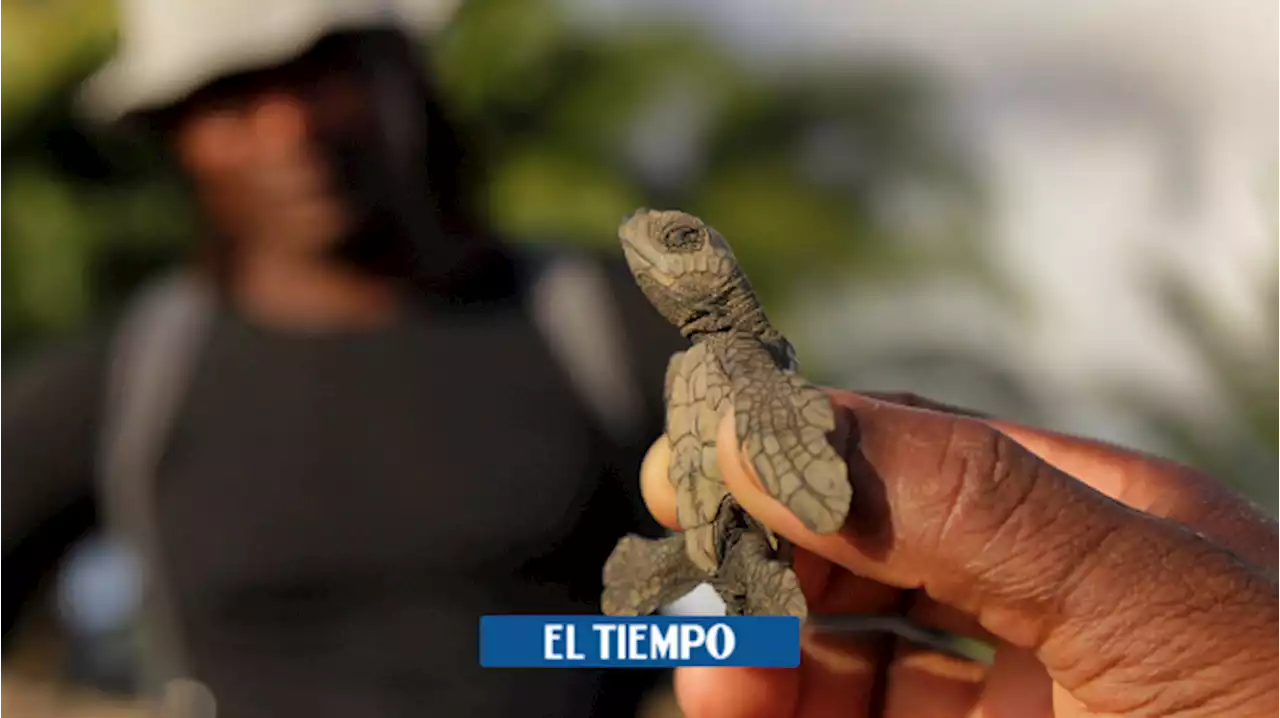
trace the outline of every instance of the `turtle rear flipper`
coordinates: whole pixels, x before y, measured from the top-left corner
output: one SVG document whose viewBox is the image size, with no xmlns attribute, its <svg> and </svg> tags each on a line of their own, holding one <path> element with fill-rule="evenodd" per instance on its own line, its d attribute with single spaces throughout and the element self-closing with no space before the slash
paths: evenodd
<svg viewBox="0 0 1280 718">
<path fill-rule="evenodd" d="M 697 568 L 688 558 L 683 534 L 660 539 L 649 539 L 629 534 L 621 539 L 605 564 L 603 571 L 604 591 L 602 597 L 602 610 L 604 614 L 614 616 L 650 615 L 662 606 L 686 595 L 708 578 L 706 573 Z"/>
<path fill-rule="evenodd" d="M 778 560 L 771 546 L 768 535 L 762 526 L 753 520 L 748 519 L 748 526 L 737 534 L 731 546 L 727 549 L 721 569 L 713 583 L 726 604 L 726 612 L 731 615 L 789 615 L 804 618 L 807 614 L 807 604 L 794 571 L 783 561 Z"/>
</svg>

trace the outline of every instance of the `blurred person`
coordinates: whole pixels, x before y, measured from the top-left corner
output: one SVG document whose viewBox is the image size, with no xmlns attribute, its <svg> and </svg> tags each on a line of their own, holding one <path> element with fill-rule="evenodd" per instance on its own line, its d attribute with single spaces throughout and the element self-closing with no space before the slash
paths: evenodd
<svg viewBox="0 0 1280 718">
<path fill-rule="evenodd" d="M 803 636 L 798 669 L 679 668 L 675 678 L 678 700 L 687 718 L 786 718 L 791 716 L 1056 718 L 1209 716 L 1258 717 L 1276 715 L 1280 653 L 1274 639 L 1280 627 L 1277 580 L 1278 533 L 1275 520 L 1210 476 L 1164 459 L 1097 442 L 979 415 L 910 395 L 869 395 L 830 390 L 837 420 L 834 442 L 848 462 L 854 491 L 849 523 L 838 533 L 816 535 L 767 492 L 737 443 L 733 416 L 723 417 L 716 451 L 725 482 L 744 509 L 796 545 L 795 569 L 812 612 L 904 616 L 916 624 L 978 639 L 995 646 L 994 661 L 985 666 L 918 644 L 878 637 Z M 670 447 L 659 439 L 644 462 L 645 495 L 656 518 L 676 529 L 676 497 L 666 474 Z"/>
<path fill-rule="evenodd" d="M 644 512 L 636 477 L 648 438 L 662 431 L 662 389 L 667 357 L 684 343 L 639 294 L 624 264 L 583 256 L 538 256 L 497 237 L 480 218 L 474 158 L 450 123 L 406 24 L 373 3 L 148 1 L 125 6 L 120 54 L 87 88 L 96 116 L 155 134 L 181 170 L 205 217 L 208 235 L 191 267 L 149 288 L 118 323 L 69 349 L 60 349 L 10 381 L 4 396 L 3 511 L 6 637 L 37 580 L 95 517 L 113 526 L 144 559 L 150 687 L 187 688 L 184 710 L 228 716 L 629 716 L 657 675 L 630 671 L 485 672 L 477 666 L 478 617 L 490 613 L 585 613 L 598 611 L 601 566 L 620 535 L 661 530 Z"/>
</svg>

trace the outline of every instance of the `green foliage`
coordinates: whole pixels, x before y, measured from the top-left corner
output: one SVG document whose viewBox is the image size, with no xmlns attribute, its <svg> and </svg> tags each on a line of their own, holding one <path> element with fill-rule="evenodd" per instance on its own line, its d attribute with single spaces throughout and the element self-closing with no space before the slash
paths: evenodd
<svg viewBox="0 0 1280 718">
<path fill-rule="evenodd" d="M 557 152 L 550 148 L 527 147 L 515 151 L 494 169 L 489 190 L 489 212 L 498 229 L 517 237 L 554 237 L 558 240 L 592 243 L 599 242 L 602 227 L 613 225 L 643 202 L 639 192 L 623 173 L 567 152 Z"/>
<path fill-rule="evenodd" d="M 873 205 L 884 184 L 904 174 L 961 187 L 956 172 L 920 120 L 929 113 L 911 79 L 886 74 L 816 71 L 762 78 L 691 27 L 668 26 L 600 35 L 573 30 L 552 0 L 477 0 L 462 4 L 452 24 L 427 44 L 435 75 L 450 110 L 479 153 L 487 170 L 486 203 L 495 228 L 517 239 L 611 246 L 619 219 L 640 205 L 677 206 L 702 213 L 732 235 L 763 294 L 781 293 L 798 277 L 812 278 L 852 262 L 870 272 L 894 252 Z M 146 270 L 178 257 L 195 229 L 185 197 L 152 151 L 126 138 L 87 130 L 74 120 L 71 99 L 77 83 L 104 57 L 113 31 L 109 14 L 89 14 L 66 33 L 93 42 L 59 43 L 52 24 L 77 3 L 58 3 L 43 11 L 5 12 L 14 37 L 31 27 L 55 37 L 40 65 L 29 44 L 8 51 L 22 54 L 22 100 L 5 105 L 6 171 L 3 183 L 6 277 L 5 337 L 10 352 L 45 337 L 82 326 L 96 313 L 117 303 Z M 820 134 L 841 136 L 849 146 L 835 149 L 859 157 L 858 176 L 832 178 L 812 171 L 807 143 Z M 656 177 L 641 136 L 694 128 L 680 173 Z M 661 113 L 683 106 L 690 114 L 664 126 Z"/>
<path fill-rule="evenodd" d="M 1275 369 L 1280 363 L 1280 345 L 1277 334 L 1280 318 L 1277 275 L 1273 271 L 1267 279 L 1256 284 L 1256 296 L 1264 314 L 1256 341 L 1262 352 L 1242 351 L 1242 341 L 1223 330 L 1232 323 L 1182 284 L 1164 278 L 1157 287 L 1174 328 L 1184 337 L 1212 378 L 1216 395 L 1224 401 L 1225 417 L 1210 426 L 1197 413 L 1148 393 L 1138 393 L 1126 387 L 1115 387 L 1118 404 L 1137 413 L 1146 425 L 1178 453 L 1177 458 L 1231 484 L 1247 494 L 1274 515 L 1280 512 L 1280 486 L 1273 479 L 1280 470 L 1280 422 L 1280 384 Z"/>
<path fill-rule="evenodd" d="M 23 324 L 61 328 L 74 324 L 87 309 L 89 298 L 85 290 L 92 242 L 90 233 L 82 223 L 71 188 L 33 167 L 21 167 L 6 173 L 3 215 L 6 219 L 4 233 L 9 239 L 4 244 L 5 266 L 17 269 L 7 285 L 5 298 L 6 326 L 13 320 L 20 328 Z M 41 271 L 20 271 L 25 267 L 38 267 Z"/>
<path fill-rule="evenodd" d="M 115 26 L 114 3 L 81 0 L 76 2 L 6 2 L 0 5 L 0 20 L 7 29 L 0 51 L 0 62 L 3 66 L 3 89 L 0 99 L 3 103 L 5 125 L 14 117 L 26 115 L 50 95 L 51 91 L 101 61 L 109 50 Z"/>
</svg>

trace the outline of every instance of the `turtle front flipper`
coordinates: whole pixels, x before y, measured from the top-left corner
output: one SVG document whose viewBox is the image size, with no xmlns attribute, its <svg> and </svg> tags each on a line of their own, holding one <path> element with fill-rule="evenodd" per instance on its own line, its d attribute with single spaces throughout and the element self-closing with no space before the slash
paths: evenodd
<svg viewBox="0 0 1280 718">
<path fill-rule="evenodd" d="M 602 597 L 602 610 L 604 614 L 614 616 L 649 615 L 664 605 L 682 597 L 708 579 L 708 575 L 692 563 L 688 558 L 683 534 L 660 539 L 649 539 L 629 534 L 621 539 L 605 564 L 603 571 L 604 591 Z"/>
<path fill-rule="evenodd" d="M 670 446 L 668 474 L 676 493 L 677 520 L 685 535 L 685 544 L 690 560 L 707 573 L 714 571 L 719 561 L 716 533 L 712 525 L 722 502 L 728 494 L 714 459 L 714 447 L 716 428 L 729 399 L 729 383 L 704 344 L 697 343 L 671 360 L 666 377 L 666 433 Z"/>
<path fill-rule="evenodd" d="M 785 505 L 811 530 L 821 533 L 835 532 L 843 526 L 848 513 L 852 492 L 844 460 L 832 447 L 826 435 L 835 428 L 835 415 L 827 395 L 800 375 L 780 369 L 764 346 L 750 339 L 736 342 L 725 351 L 724 364 L 732 383 L 737 436 L 742 450 L 750 460 L 767 491 Z"/>
</svg>

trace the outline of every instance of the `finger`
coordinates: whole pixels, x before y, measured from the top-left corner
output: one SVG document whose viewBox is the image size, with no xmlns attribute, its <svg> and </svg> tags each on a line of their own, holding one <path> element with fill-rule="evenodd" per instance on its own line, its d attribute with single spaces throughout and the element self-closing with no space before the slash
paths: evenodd
<svg viewBox="0 0 1280 718">
<path fill-rule="evenodd" d="M 863 716 L 876 715 L 877 689 L 882 680 L 882 669 L 892 649 L 892 637 L 873 633 L 842 634 L 838 632 L 805 631 L 802 636 L 802 665 L 796 715 L 801 717 L 842 715 Z M 797 574 L 803 577 L 807 565 L 818 565 L 825 569 L 825 582 L 806 594 L 811 613 L 834 615 L 859 614 L 882 614 L 896 610 L 901 598 L 901 591 L 833 567 L 827 560 L 798 547 L 795 552 Z"/>
<path fill-rule="evenodd" d="M 680 530 L 676 510 L 677 503 L 675 489 L 669 478 L 670 444 L 666 436 L 662 435 L 653 443 L 643 459 L 641 470 L 641 484 L 642 496 L 649 511 L 660 524 L 672 530 Z M 946 404 L 906 392 L 868 392 L 864 395 L 898 404 L 963 415 L 984 416 L 971 410 Z"/>
<path fill-rule="evenodd" d="M 1006 645 L 997 648 L 995 659 L 985 678 L 982 692 L 970 718 L 1069 718 L 1069 716 L 1084 715 L 1083 711 L 1067 712 L 1054 710 L 1053 697 L 1053 684 L 1045 668 L 1031 651 Z"/>
<path fill-rule="evenodd" d="M 1276 586 L 1273 575 L 1174 523 L 1135 512 L 1048 465 L 1005 435 L 976 420 L 902 407 L 839 392 L 832 396 L 849 426 L 842 442 L 854 488 L 854 503 L 844 532 L 817 536 L 762 489 L 737 445 L 732 416 L 721 425 L 717 454 L 727 485 L 744 508 L 788 539 L 861 575 L 906 588 L 923 588 L 934 598 L 978 617 L 983 626 L 1006 642 L 1035 651 L 1056 681 L 1107 711 L 1123 700 L 1151 702 L 1155 707 L 1196 697 L 1211 703 L 1262 685 L 1272 697 L 1277 659 L 1268 637 L 1278 628 Z M 1215 681 L 1184 681 L 1171 686 L 1164 677 L 1214 675 Z"/>
<path fill-rule="evenodd" d="M 987 671 L 985 665 L 928 647 L 898 639 L 887 673 L 886 716 L 892 718 L 926 715 L 942 718 L 947 716 L 966 717 L 977 703 Z M 906 617 L 917 625 L 991 642 L 991 635 L 971 616 L 922 596 L 907 610 Z"/>
<path fill-rule="evenodd" d="M 888 718 L 907 718 L 925 715 L 941 718 L 962 718 L 969 715 L 979 698 L 985 673 L 983 666 L 934 651 L 901 646 L 895 653 L 887 674 L 887 690 L 884 715 Z"/>
<path fill-rule="evenodd" d="M 683 667 L 676 670 L 674 680 L 677 701 L 683 715 L 687 718 L 786 718 L 796 715 L 800 681 L 800 670 L 794 669 L 730 668 L 712 667 Z"/>
<path fill-rule="evenodd" d="M 980 419 L 1008 436 L 1059 470 L 1085 483 L 1104 494 L 1138 510 L 1182 523 L 1251 561 L 1276 570 L 1279 563 L 1280 532 L 1275 521 L 1238 494 L 1201 472 L 1165 459 L 1118 447 L 1099 441 L 1045 430 L 991 417 L 972 410 L 947 404 L 905 392 L 867 392 L 865 396 L 903 406 Z"/>
<path fill-rule="evenodd" d="M 1128 450 L 1098 441 L 1033 428 L 1007 421 L 989 420 L 987 423 L 1063 472 L 1084 482 L 1104 494 L 1140 511 L 1175 521 L 1208 537 L 1252 562 L 1277 571 L 1280 537 L 1276 522 L 1255 507 L 1246 499 L 1204 473 L 1162 458 Z"/>
<path fill-rule="evenodd" d="M 1257 564 L 1276 570 L 1280 563 L 1280 535 L 1275 521 L 1253 507 L 1248 501 L 1202 473 L 1167 460 L 1126 450 L 1098 441 L 1030 427 L 1013 422 L 986 418 L 982 419 L 1062 472 L 1080 480 L 1102 493 L 1146 513 L 1177 521 Z M 663 435 L 651 447 L 642 466 L 642 493 L 651 512 L 662 525 L 677 530 L 675 491 L 668 478 L 669 444 Z M 876 393 L 866 395 L 902 406 L 965 416 L 983 416 L 975 412 L 906 393 Z"/>
<path fill-rule="evenodd" d="M 944 631 L 962 637 L 993 645 L 999 640 L 981 625 L 976 618 L 953 607 L 936 601 L 923 592 L 915 592 L 913 600 L 906 612 L 906 617 L 919 626 Z"/>
<path fill-rule="evenodd" d="M 903 406 L 944 413 L 977 418 L 989 418 L 989 415 L 979 411 L 942 402 L 924 397 L 908 392 L 895 392 L 868 391 L 864 392 L 853 392 L 860 395 L 878 400 Z"/>
<path fill-rule="evenodd" d="M 642 496 L 649 511 L 659 523 L 672 530 L 680 530 L 677 518 L 677 503 L 675 490 L 669 478 L 670 445 L 665 435 L 654 442 L 644 458 L 641 467 L 641 488 Z"/>
<path fill-rule="evenodd" d="M 892 647 L 884 636 L 821 634 L 805 630 L 801 639 L 801 664 L 797 669 L 783 670 L 740 668 L 681 668 L 676 671 L 676 687 L 679 703 L 687 718 L 762 716 L 805 718 L 812 716 L 840 715 L 856 717 L 871 716 L 879 669 Z M 793 565 L 811 611 L 822 613 L 882 613 L 894 608 L 900 592 L 843 571 L 833 571 L 829 561 L 797 548 Z"/>
</svg>

